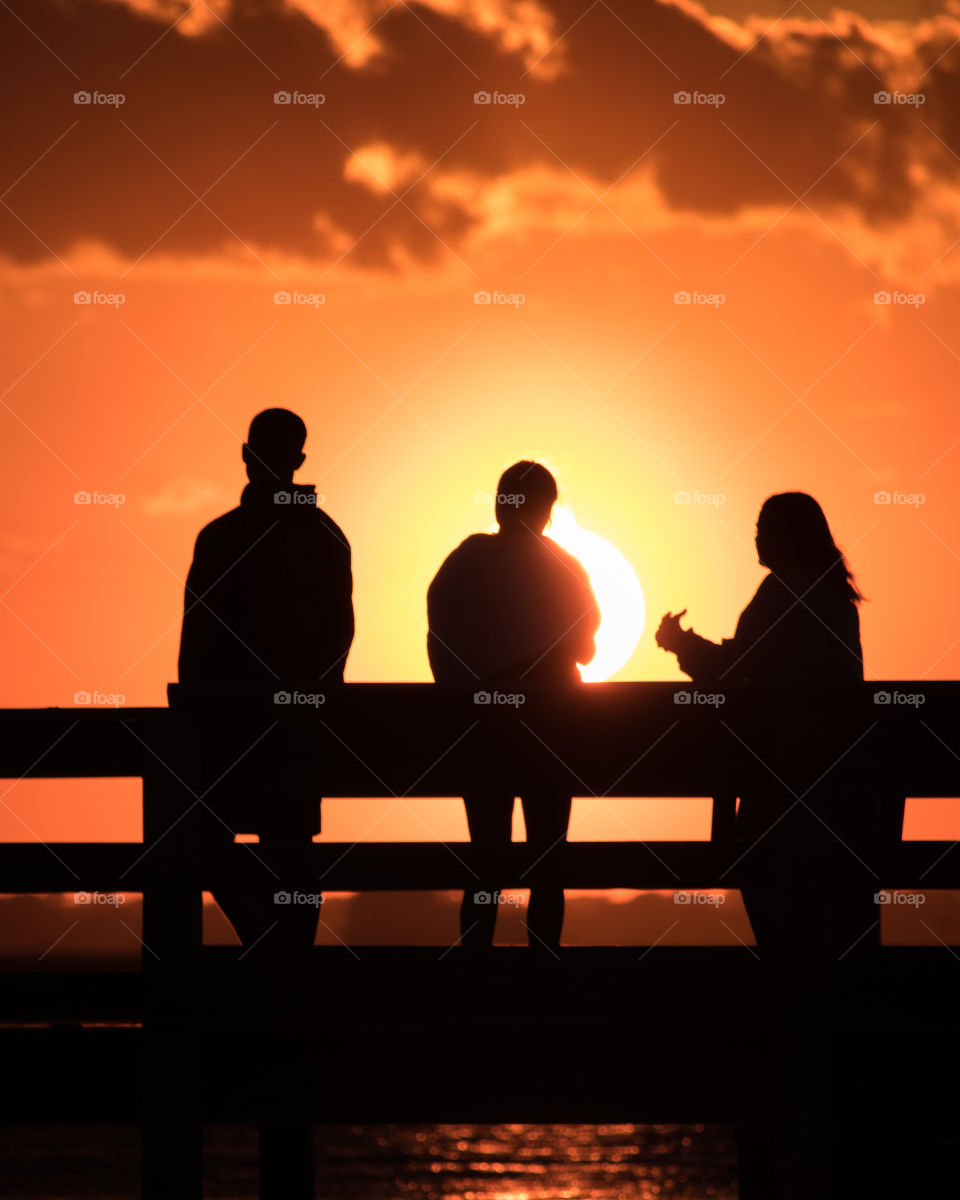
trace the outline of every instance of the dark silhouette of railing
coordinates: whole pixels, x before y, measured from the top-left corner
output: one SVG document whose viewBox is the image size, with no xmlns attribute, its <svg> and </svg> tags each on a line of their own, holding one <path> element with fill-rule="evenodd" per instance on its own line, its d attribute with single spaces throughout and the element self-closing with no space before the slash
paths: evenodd
<svg viewBox="0 0 960 1200">
<path fill-rule="evenodd" d="M 819 779 L 872 798 L 881 851 L 871 889 L 960 888 L 960 851 L 943 843 L 901 841 L 904 797 L 960 796 L 960 684 L 884 682 L 836 692 L 718 692 L 661 684 L 591 685 L 561 693 L 451 694 L 431 685 L 353 684 L 300 704 L 300 693 L 171 690 L 171 708 L 6 710 L 0 713 L 0 778 L 140 777 L 143 781 L 143 843 L 0 845 L 0 892 L 142 892 L 142 973 L 4 972 L 0 1012 L 9 1073 L 2 1106 L 7 1120 L 89 1120 L 98 1103 L 143 1123 L 144 1200 L 200 1200 L 202 1121 L 260 1124 L 262 1196 L 312 1195 L 307 1126 L 334 1120 L 722 1120 L 746 1129 L 740 1194 L 768 1197 L 839 1195 L 878 1136 L 871 1101 L 877 1087 L 926 1086 L 918 1062 L 943 1070 L 952 1051 L 938 1045 L 955 1026 L 960 966 L 951 950 L 886 949 L 848 961 L 768 962 L 751 947 L 565 949 L 559 961 L 508 948 L 477 956 L 419 948 L 277 950 L 202 947 L 202 893 L 224 879 L 262 881 L 265 873 L 308 891 L 469 889 L 488 865 L 470 844 L 315 844 L 297 847 L 235 845 L 205 856 L 200 842 L 204 790 L 223 775 L 217 796 L 229 795 L 229 771 L 273 773 L 281 803 L 285 789 L 311 779 L 321 796 L 458 796 L 468 783 L 523 787 L 544 778 L 578 796 L 713 796 L 710 841 L 566 844 L 544 868 L 518 843 L 496 861 L 502 887 L 523 887 L 546 870 L 570 889 L 736 888 L 745 847 L 733 838 L 736 796 L 775 785 L 798 797 Z M 87 1096 L 82 1116 L 64 1100 L 69 1079 Z M 860 1138 L 857 1163 L 843 1147 Z"/>
</svg>

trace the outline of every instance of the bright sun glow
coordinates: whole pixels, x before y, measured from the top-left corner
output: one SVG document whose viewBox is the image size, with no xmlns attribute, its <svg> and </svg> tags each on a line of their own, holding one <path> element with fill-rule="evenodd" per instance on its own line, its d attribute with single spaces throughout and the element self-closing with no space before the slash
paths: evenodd
<svg viewBox="0 0 960 1200">
<path fill-rule="evenodd" d="M 580 669 L 583 680 L 589 682 L 605 680 L 617 671 L 631 656 L 643 631 L 645 612 L 643 592 L 638 578 L 624 555 L 607 540 L 578 526 L 573 512 L 558 504 L 553 510 L 552 521 L 545 533 L 581 562 L 589 575 L 601 612 L 601 625 L 596 637 L 597 652 L 593 661 Z"/>
</svg>

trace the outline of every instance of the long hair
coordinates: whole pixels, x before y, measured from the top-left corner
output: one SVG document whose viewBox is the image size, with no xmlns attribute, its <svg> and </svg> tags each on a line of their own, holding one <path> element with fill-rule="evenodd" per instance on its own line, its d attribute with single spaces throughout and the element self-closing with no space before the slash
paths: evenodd
<svg viewBox="0 0 960 1200">
<path fill-rule="evenodd" d="M 801 566 L 812 570 L 816 576 L 854 604 L 864 599 L 842 552 L 837 546 L 822 508 L 811 495 L 800 492 L 787 492 L 770 496 L 763 504 L 757 522 L 758 549 L 767 566 L 774 570 L 783 566 Z"/>
</svg>

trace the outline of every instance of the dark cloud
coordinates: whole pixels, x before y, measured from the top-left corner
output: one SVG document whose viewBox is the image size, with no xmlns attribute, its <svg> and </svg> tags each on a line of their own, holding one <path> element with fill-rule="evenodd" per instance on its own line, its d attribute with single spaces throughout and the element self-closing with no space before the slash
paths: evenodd
<svg viewBox="0 0 960 1200">
<path fill-rule="evenodd" d="M 430 170 L 399 205 L 391 193 L 344 175 L 350 150 L 380 142 L 440 173 L 468 172 L 482 181 L 539 164 L 612 183 L 633 169 L 652 171 L 668 208 L 711 215 L 782 203 L 803 192 L 818 211 L 850 209 L 875 226 L 902 220 L 922 205 L 928 176 L 955 182 L 960 50 L 948 48 L 960 28 L 950 17 L 918 27 L 911 41 L 893 42 L 857 18 L 836 16 L 832 30 L 814 20 L 783 22 L 751 49 L 743 28 L 723 25 L 691 5 L 613 0 L 584 16 L 580 0 L 554 0 L 549 7 L 559 47 L 530 71 L 529 46 L 504 51 L 502 31 L 424 7 L 391 9 L 375 26 L 381 52 L 361 64 L 338 59 L 343 47 L 304 13 L 278 3 L 236 3 L 200 34 L 164 29 L 169 24 L 123 3 L 10 0 L 21 21 L 2 11 L 4 69 L 0 84 L 5 120 L 2 172 L 6 208 L 0 208 L 0 251 L 22 264 L 68 253 L 81 242 L 100 242 L 132 260 L 150 249 L 186 255 L 219 254 L 245 243 L 267 258 L 276 252 L 328 259 L 354 238 L 353 263 L 383 267 L 396 246 L 425 261 L 457 245 L 477 218 L 465 205 L 434 193 Z M 930 68 L 916 89 L 926 94 L 924 107 L 875 105 L 874 92 L 894 89 Z M 525 94 L 523 107 L 474 105 L 477 90 Z M 321 107 L 274 105 L 276 90 L 325 94 Z M 73 104 L 74 91 L 124 93 L 123 106 Z M 725 94 L 723 107 L 676 105 L 676 91 Z"/>
</svg>

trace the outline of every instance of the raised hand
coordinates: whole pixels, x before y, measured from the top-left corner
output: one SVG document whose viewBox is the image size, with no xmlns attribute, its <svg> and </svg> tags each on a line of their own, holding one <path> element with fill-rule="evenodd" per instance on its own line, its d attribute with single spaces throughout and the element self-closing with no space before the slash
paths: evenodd
<svg viewBox="0 0 960 1200">
<path fill-rule="evenodd" d="M 680 645 L 680 637 L 685 631 L 680 628 L 680 620 L 687 612 L 686 608 L 675 614 L 669 613 L 665 614 L 655 635 L 655 639 L 658 646 L 667 651 L 676 653 Z"/>
</svg>

